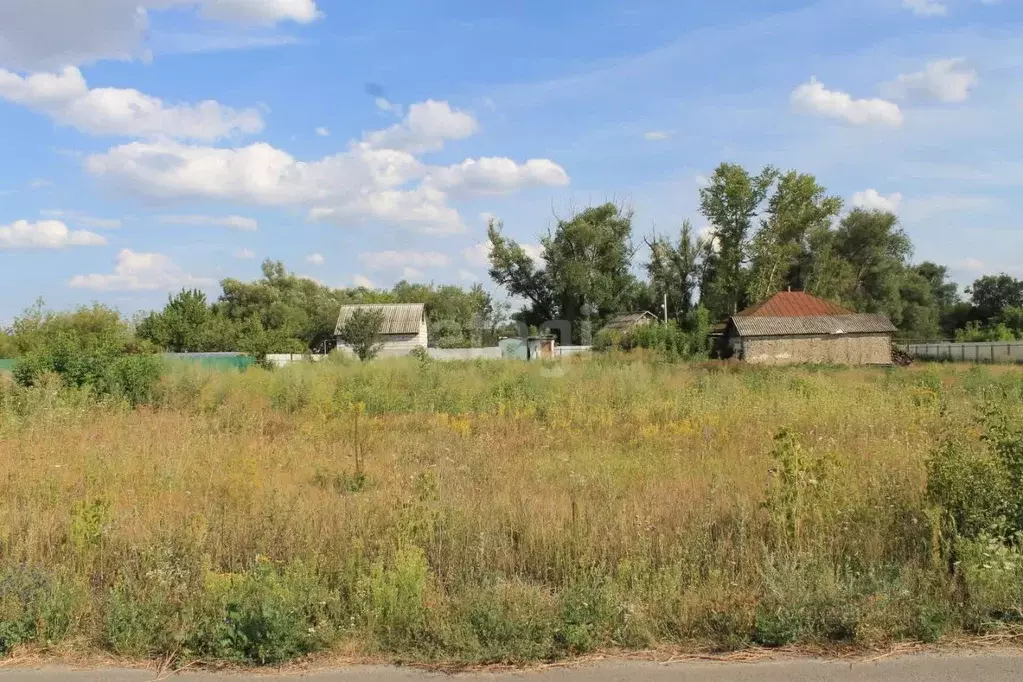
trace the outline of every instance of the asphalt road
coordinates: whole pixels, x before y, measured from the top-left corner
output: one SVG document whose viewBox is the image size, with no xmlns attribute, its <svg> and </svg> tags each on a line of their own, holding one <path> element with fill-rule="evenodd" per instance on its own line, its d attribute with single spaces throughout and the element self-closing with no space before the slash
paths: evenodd
<svg viewBox="0 0 1023 682">
<path fill-rule="evenodd" d="M 534 671 L 447 675 L 439 673 L 426 673 L 404 668 L 378 667 L 361 667 L 288 675 L 183 673 L 179 675 L 164 675 L 161 679 L 183 682 L 292 682 L 296 680 L 319 682 L 419 682 L 446 679 L 487 682 L 614 682 L 629 680 L 660 682 L 816 682 L 820 681 L 849 682 L 1018 682 L 1023 679 L 1023 652 L 968 655 L 925 655 L 884 659 L 874 662 L 838 662 L 803 660 L 756 663 L 685 663 L 669 664 L 626 662 L 611 662 Z M 0 682 L 150 682 L 156 678 L 156 671 L 134 670 L 100 670 L 78 671 L 62 668 L 0 669 Z"/>
</svg>

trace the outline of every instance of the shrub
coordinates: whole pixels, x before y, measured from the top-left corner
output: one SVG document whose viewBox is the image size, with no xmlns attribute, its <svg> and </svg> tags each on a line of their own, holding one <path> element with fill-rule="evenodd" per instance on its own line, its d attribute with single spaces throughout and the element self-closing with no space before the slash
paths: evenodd
<svg viewBox="0 0 1023 682">
<path fill-rule="evenodd" d="M 428 614 L 427 600 L 432 584 L 432 575 L 424 553 L 417 546 L 397 551 L 390 566 L 379 562 L 360 583 L 359 588 L 368 625 L 382 645 L 398 650 L 421 647 L 427 643 L 428 629 Z"/>
<path fill-rule="evenodd" d="M 709 336 L 710 330 L 709 315 L 705 308 L 700 307 L 688 313 L 682 326 L 675 322 L 662 323 L 657 322 L 639 326 L 624 330 L 601 330 L 596 336 L 593 344 L 594 350 L 601 351 L 619 350 L 628 352 L 639 348 L 658 352 L 670 360 L 687 359 L 698 356 L 705 356 L 709 350 Z"/>
<path fill-rule="evenodd" d="M 365 361 L 373 359 L 379 352 L 381 345 L 379 337 L 384 321 L 383 313 L 377 309 L 356 309 L 339 331 L 339 337 L 342 342 L 349 347 L 360 360 Z"/>
<path fill-rule="evenodd" d="M 73 626 L 78 595 L 70 586 L 44 570 L 26 566 L 13 566 L 0 573 L 0 655 L 8 653 L 15 646 L 34 642 L 46 644 L 62 640 L 69 634 Z"/>
<path fill-rule="evenodd" d="M 13 337 L 21 354 L 14 364 L 13 373 L 15 380 L 23 386 L 36 386 L 48 374 L 56 374 L 65 387 L 88 388 L 100 393 L 123 397 L 133 405 L 150 402 L 155 385 L 162 373 L 162 361 L 151 354 L 152 346 L 146 342 L 137 342 L 117 312 L 100 306 L 89 309 L 84 308 L 74 312 L 56 314 L 34 309 L 15 322 Z"/>
<path fill-rule="evenodd" d="M 160 357 L 153 355 L 128 355 L 117 359 L 111 363 L 106 379 L 106 386 L 109 393 L 125 398 L 133 407 L 142 404 L 147 404 L 153 401 L 154 391 L 164 371 L 164 362 Z"/>
<path fill-rule="evenodd" d="M 5 359 L 14 357 L 16 354 L 16 349 L 12 336 L 5 330 L 0 328 L 0 358 Z"/>
<path fill-rule="evenodd" d="M 323 648 L 331 641 L 332 631 L 326 619 L 326 609 L 335 599 L 317 580 L 313 573 L 299 563 L 281 571 L 269 561 L 260 559 L 251 570 L 241 576 L 232 576 L 225 580 L 213 576 L 208 587 L 208 610 L 198 628 L 192 632 L 186 643 L 188 650 L 210 658 L 231 660 L 260 665 L 274 665 Z"/>
<path fill-rule="evenodd" d="M 690 337 L 674 323 L 663 324 L 653 323 L 636 327 L 625 331 L 613 330 L 603 330 L 597 334 L 594 345 L 594 349 L 604 351 L 611 350 L 632 351 L 638 349 L 645 349 L 661 352 L 666 358 L 673 359 L 687 358 L 690 354 Z"/>
<path fill-rule="evenodd" d="M 969 446 L 958 440 L 948 439 L 937 449 L 928 462 L 927 496 L 941 510 L 943 529 L 949 539 L 975 539 L 986 533 L 1000 534 L 1011 542 L 1023 532 L 1023 428 L 1019 425 L 1022 414 L 1015 395 L 1002 395 L 999 400 L 986 402 L 980 421 L 983 431 L 977 444 Z"/>
<path fill-rule="evenodd" d="M 942 530 L 948 540 L 953 541 L 958 538 L 974 538 L 994 527 L 1004 513 L 1004 504 L 1008 481 L 1006 474 L 996 457 L 983 448 L 971 448 L 959 441 L 950 439 L 937 448 L 927 462 L 927 497 L 940 510 Z"/>
</svg>

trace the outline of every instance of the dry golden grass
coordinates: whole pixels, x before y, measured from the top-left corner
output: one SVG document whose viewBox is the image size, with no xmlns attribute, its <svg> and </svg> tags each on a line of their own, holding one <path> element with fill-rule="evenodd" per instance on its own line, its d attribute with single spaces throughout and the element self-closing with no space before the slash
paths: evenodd
<svg viewBox="0 0 1023 682">
<path fill-rule="evenodd" d="M 51 388 L 0 388 L 0 569 L 10 575 L 37 568 L 60 604 L 41 607 L 0 587 L 0 624 L 41 618 L 52 623 L 24 628 L 20 640 L 85 637 L 86 646 L 132 656 L 165 656 L 186 650 L 196 657 L 272 662 L 328 646 L 393 654 L 416 660 L 517 661 L 577 654 L 599 647 L 699 646 L 729 649 L 749 644 L 838 640 L 871 644 L 917 638 L 930 612 L 944 631 L 961 627 L 923 502 L 926 458 L 945 432 L 970 429 L 977 392 L 988 383 L 1020 380 L 1014 372 L 942 368 L 716 371 L 618 359 L 545 366 L 496 363 L 445 365 L 398 361 L 367 366 L 327 365 L 233 374 L 177 368 L 162 384 L 157 406 L 134 409 Z M 775 435 L 785 426 L 816 467 L 794 495 L 769 496 L 779 465 Z"/>
</svg>

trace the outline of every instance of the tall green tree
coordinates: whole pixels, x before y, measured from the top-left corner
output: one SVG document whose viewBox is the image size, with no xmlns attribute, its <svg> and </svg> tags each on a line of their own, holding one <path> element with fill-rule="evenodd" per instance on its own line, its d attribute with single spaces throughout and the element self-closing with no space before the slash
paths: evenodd
<svg viewBox="0 0 1023 682">
<path fill-rule="evenodd" d="M 982 321 L 989 321 L 997 318 L 1004 309 L 1023 307 L 1023 280 L 1018 280 L 1005 273 L 997 275 L 987 275 L 976 280 L 967 291 L 978 318 Z"/>
<path fill-rule="evenodd" d="M 751 237 L 764 202 L 778 176 L 777 170 L 770 166 L 763 169 L 759 175 L 752 175 L 740 165 L 724 163 L 715 170 L 707 187 L 700 189 L 700 210 L 713 229 L 716 240 L 716 249 L 708 249 L 705 253 L 709 276 L 703 278 L 701 300 L 714 319 L 722 319 L 736 312 L 748 303 L 747 285 L 748 273 L 746 268 L 751 256 Z"/>
<path fill-rule="evenodd" d="M 699 284 L 699 261 L 700 253 L 698 241 L 693 234 L 691 223 L 687 219 L 681 226 L 678 241 L 674 242 L 666 236 L 656 234 L 646 239 L 650 254 L 650 259 L 646 264 L 652 298 L 649 307 L 654 308 L 661 306 L 666 297 L 670 317 L 681 323 L 693 308 L 694 296 Z"/>
<path fill-rule="evenodd" d="M 207 301 L 205 294 L 198 290 L 184 290 L 170 298 L 162 311 L 150 313 L 136 324 L 136 333 L 139 337 L 150 341 L 158 347 L 171 352 L 214 352 L 235 350 L 238 344 L 239 326 L 231 320 L 217 313 Z"/>
<path fill-rule="evenodd" d="M 911 241 L 899 226 L 897 217 L 888 211 L 855 209 L 844 217 L 835 233 L 833 245 L 836 254 L 847 263 L 852 276 L 840 300 L 860 312 L 885 313 L 897 325 L 902 321 L 901 289 L 904 279 L 904 270 L 912 250 Z"/>
<path fill-rule="evenodd" d="M 268 260 L 262 264 L 263 277 L 255 282 L 244 282 L 228 278 L 220 282 L 223 292 L 216 304 L 217 312 L 236 322 L 251 324 L 250 320 L 257 319 L 261 327 L 273 340 L 271 352 L 300 352 L 304 349 L 319 347 L 333 336 L 338 311 L 346 299 L 342 292 L 325 287 L 313 281 L 288 272 L 281 262 Z"/>
<path fill-rule="evenodd" d="M 902 337 L 907 340 L 918 341 L 927 341 L 939 338 L 941 334 L 941 317 L 942 311 L 935 299 L 935 292 L 931 281 L 921 273 L 917 267 L 908 267 L 903 269 L 899 292 L 901 307 L 899 326 Z"/>
<path fill-rule="evenodd" d="M 811 278 L 815 268 L 815 247 L 824 243 L 831 224 L 842 208 L 842 199 L 828 195 L 826 189 L 811 175 L 791 171 L 780 176 L 774 192 L 769 200 L 765 218 L 761 228 L 752 241 L 751 269 L 747 296 L 753 302 L 765 300 L 775 293 L 787 289 L 802 291 L 811 289 Z"/>
<path fill-rule="evenodd" d="M 597 323 L 610 316 L 632 309 L 646 292 L 630 271 L 634 250 L 631 240 L 632 213 L 610 202 L 599 206 L 588 208 L 566 219 L 559 219 L 555 228 L 542 238 L 542 265 L 535 264 L 520 245 L 503 236 L 501 223 L 492 223 L 488 231 L 491 245 L 490 277 L 512 295 L 525 299 L 529 304 L 517 314 L 518 319 L 532 326 L 538 326 L 549 321 L 567 321 L 573 324 L 573 340 L 578 341 L 582 334 L 581 322 L 592 317 Z"/>
<path fill-rule="evenodd" d="M 913 267 L 916 273 L 926 280 L 931 290 L 933 303 L 937 311 L 940 329 L 939 334 L 931 338 L 936 339 L 940 337 L 953 338 L 956 329 L 963 327 L 970 320 L 971 306 L 963 302 L 960 297 L 957 284 L 949 279 L 949 273 L 947 267 L 929 261 L 925 261 Z"/>
<path fill-rule="evenodd" d="M 915 271 L 927 281 L 932 291 L 935 304 L 941 311 L 945 311 L 956 305 L 960 300 L 957 283 L 949 280 L 949 272 L 947 267 L 929 261 L 925 261 L 913 267 Z"/>
</svg>

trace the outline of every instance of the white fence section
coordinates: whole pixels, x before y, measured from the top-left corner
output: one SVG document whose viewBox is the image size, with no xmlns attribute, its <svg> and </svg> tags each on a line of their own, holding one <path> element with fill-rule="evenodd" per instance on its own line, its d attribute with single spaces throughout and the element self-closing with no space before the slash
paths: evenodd
<svg viewBox="0 0 1023 682">
<path fill-rule="evenodd" d="M 916 358 L 931 360 L 942 360 L 979 363 L 1023 363 L 1023 341 L 1013 341 L 1009 342 L 982 342 L 952 343 L 908 344 L 904 346 L 907 353 Z"/>
<path fill-rule="evenodd" d="M 430 357 L 437 360 L 446 361 L 468 360 L 481 359 L 501 359 L 501 348 L 496 347 L 476 348 L 456 348 L 452 349 L 428 348 L 427 352 Z"/>
<path fill-rule="evenodd" d="M 501 349 L 497 347 L 488 347 L 484 348 L 461 348 L 451 349 L 427 348 L 428 357 L 441 361 L 462 361 L 480 359 L 497 360 L 502 359 Z M 317 362 L 328 356 L 321 355 L 299 354 L 267 354 L 267 361 L 278 367 L 283 367 L 293 363 L 308 361 Z M 555 346 L 555 357 L 566 357 L 586 353 L 591 350 L 592 346 Z M 407 357 L 408 353 L 382 353 L 377 357 Z"/>
<path fill-rule="evenodd" d="M 283 367 L 290 364 L 297 362 L 309 361 L 316 362 L 321 360 L 327 356 L 321 354 L 317 355 L 303 354 L 268 354 L 266 357 L 267 362 L 279 367 Z"/>
</svg>

